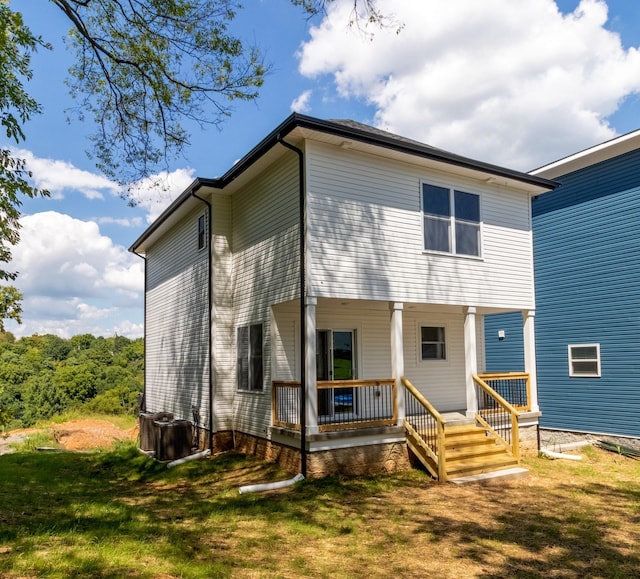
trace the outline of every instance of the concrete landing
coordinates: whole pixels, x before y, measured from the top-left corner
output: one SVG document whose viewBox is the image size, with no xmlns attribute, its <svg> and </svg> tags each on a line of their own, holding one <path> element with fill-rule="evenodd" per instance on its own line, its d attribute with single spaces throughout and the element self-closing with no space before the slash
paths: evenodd
<svg viewBox="0 0 640 579">
<path fill-rule="evenodd" d="M 450 479 L 448 482 L 460 485 L 473 483 L 488 484 L 496 482 L 501 482 L 506 480 L 522 478 L 528 475 L 529 471 L 527 469 L 520 467 L 516 467 L 512 468 L 506 469 L 491 472 Z"/>
</svg>

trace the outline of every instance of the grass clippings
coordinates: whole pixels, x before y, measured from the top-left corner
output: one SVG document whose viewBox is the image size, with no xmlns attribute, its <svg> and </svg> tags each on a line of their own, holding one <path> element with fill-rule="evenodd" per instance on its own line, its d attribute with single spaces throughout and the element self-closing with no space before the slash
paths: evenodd
<svg viewBox="0 0 640 579">
<path fill-rule="evenodd" d="M 184 464 L 171 470 L 139 453 L 130 443 L 110 452 L 90 454 L 48 454 L 25 452 L 0 456 L 0 576 L 4 578 L 31 577 L 244 577 L 248 578 L 353 577 L 543 577 L 574 578 L 597 577 L 637 577 L 640 566 L 640 462 L 596 448 L 583 449 L 583 462 L 532 458 L 525 463 L 532 473 L 524 479 L 483 486 L 438 485 L 420 470 L 384 476 L 306 480 L 293 487 L 260 494 L 238 494 L 239 486 L 290 478 L 290 474 L 252 458 L 229 454 Z"/>
</svg>

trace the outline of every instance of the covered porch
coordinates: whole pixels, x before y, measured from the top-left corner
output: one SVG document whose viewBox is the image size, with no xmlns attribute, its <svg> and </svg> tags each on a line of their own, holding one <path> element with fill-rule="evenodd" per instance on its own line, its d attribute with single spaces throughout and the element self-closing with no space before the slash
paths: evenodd
<svg viewBox="0 0 640 579">
<path fill-rule="evenodd" d="M 443 481 L 447 478 L 445 455 L 447 429 L 467 424 L 495 434 L 517 463 L 520 456 L 518 428 L 521 423 L 537 423 L 538 409 L 535 382 L 535 348 L 533 342 L 533 311 L 523 311 L 523 339 L 529 354 L 527 372 L 496 374 L 482 373 L 484 354 L 482 319 L 476 308 L 377 302 L 360 302 L 307 298 L 305 305 L 306 339 L 302 356 L 294 336 L 297 320 L 293 311 L 285 307 L 273 309 L 272 438 L 287 444 L 287 439 L 305 440 L 309 452 L 320 446 L 325 450 L 393 439 L 405 441 L 430 471 Z M 304 381 L 290 375 L 304 370 Z M 299 359 L 299 366 L 290 364 Z"/>
</svg>

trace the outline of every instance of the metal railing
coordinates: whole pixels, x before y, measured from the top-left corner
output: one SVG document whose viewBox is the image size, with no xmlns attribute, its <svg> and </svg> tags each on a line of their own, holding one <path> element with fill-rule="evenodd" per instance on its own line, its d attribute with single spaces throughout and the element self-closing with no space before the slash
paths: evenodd
<svg viewBox="0 0 640 579">
<path fill-rule="evenodd" d="M 495 437 L 497 442 L 505 447 L 513 457 L 519 461 L 520 457 L 519 442 L 518 413 L 515 407 L 506 400 L 492 388 L 478 375 L 473 375 L 478 410 L 476 414 L 476 420 Z"/>
<path fill-rule="evenodd" d="M 397 423 L 397 399 L 395 379 L 317 381 L 317 423 L 320 431 L 332 431 L 394 425 Z M 300 381 L 274 381 L 272 391 L 272 414 L 274 426 L 298 430 L 300 429 Z"/>
<path fill-rule="evenodd" d="M 523 411 L 531 411 L 530 382 L 530 377 L 528 373 L 522 372 L 511 372 L 509 373 L 483 373 L 478 375 L 489 387 L 497 393 L 510 404 L 518 410 Z"/>
<path fill-rule="evenodd" d="M 272 420 L 274 426 L 296 430 L 300 430 L 300 381 L 274 381 L 272 384 Z"/>
<path fill-rule="evenodd" d="M 416 453 L 434 477 L 442 482 L 446 482 L 445 429 L 445 420 L 440 414 L 406 377 L 402 377 L 401 381 L 405 388 L 405 417 L 404 424 L 407 434 L 407 440 L 410 445 L 415 447 Z"/>
</svg>

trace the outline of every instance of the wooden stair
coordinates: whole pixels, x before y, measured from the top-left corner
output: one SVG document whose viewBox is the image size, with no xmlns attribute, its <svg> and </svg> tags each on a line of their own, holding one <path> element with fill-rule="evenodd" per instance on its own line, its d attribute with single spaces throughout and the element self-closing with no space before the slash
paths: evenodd
<svg viewBox="0 0 640 579">
<path fill-rule="evenodd" d="M 514 458 L 504 446 L 496 442 L 494 438 L 488 435 L 484 428 L 479 427 L 473 424 L 445 427 L 445 450 L 447 479 L 450 480 L 455 478 L 487 473 L 509 469 L 518 466 L 518 460 Z"/>
<path fill-rule="evenodd" d="M 451 480 L 500 471 L 509 471 L 519 466 L 519 461 L 511 455 L 509 451 L 485 430 L 474 423 L 466 424 L 445 425 L 445 444 L 444 444 L 446 480 Z M 407 438 L 407 443 L 418 459 L 422 462 L 432 475 L 438 478 L 438 465 L 428 453 L 422 443 L 408 433 Z"/>
</svg>

